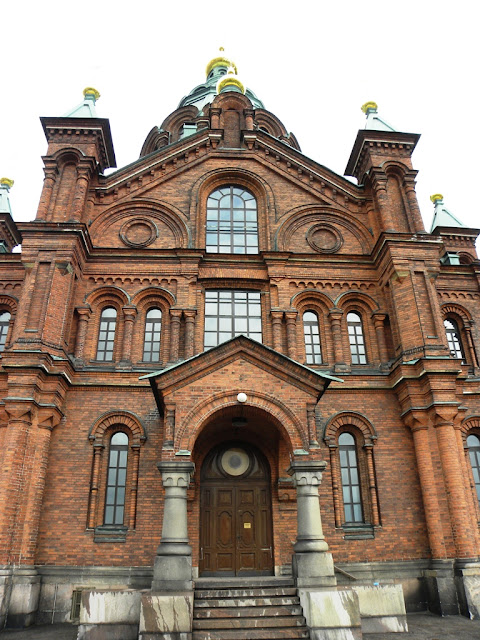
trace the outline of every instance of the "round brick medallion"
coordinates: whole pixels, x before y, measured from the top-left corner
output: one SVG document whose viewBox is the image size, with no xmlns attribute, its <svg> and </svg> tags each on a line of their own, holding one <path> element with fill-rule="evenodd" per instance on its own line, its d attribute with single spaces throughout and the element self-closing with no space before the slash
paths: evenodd
<svg viewBox="0 0 480 640">
<path fill-rule="evenodd" d="M 312 226 L 308 231 L 306 237 L 308 244 L 316 251 L 320 253 L 335 253 L 340 249 L 343 243 L 343 238 L 339 231 L 334 226 L 323 223 Z"/>
<path fill-rule="evenodd" d="M 120 237 L 124 244 L 134 247 L 145 247 L 153 243 L 158 236 L 158 230 L 155 224 L 147 218 L 136 218 L 127 222 L 122 227 L 120 231 Z"/>
</svg>

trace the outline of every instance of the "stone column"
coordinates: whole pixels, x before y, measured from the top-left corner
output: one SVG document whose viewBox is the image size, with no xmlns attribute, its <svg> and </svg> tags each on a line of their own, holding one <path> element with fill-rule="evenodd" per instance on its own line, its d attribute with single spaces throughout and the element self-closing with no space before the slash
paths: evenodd
<svg viewBox="0 0 480 640">
<path fill-rule="evenodd" d="M 366 453 L 370 499 L 372 511 L 372 525 L 377 527 L 380 523 L 377 490 L 376 486 L 374 465 L 373 458 L 373 442 L 369 442 L 363 446 Z"/>
<path fill-rule="evenodd" d="M 73 200 L 72 205 L 71 220 L 75 222 L 80 222 L 82 218 L 82 214 L 84 209 L 89 181 L 89 175 L 90 173 L 88 169 L 77 167 L 77 178 Z"/>
<path fill-rule="evenodd" d="M 78 321 L 77 334 L 75 346 L 74 356 L 76 360 L 83 361 L 85 344 L 87 332 L 89 318 L 91 313 L 91 308 L 87 306 L 85 307 L 77 307 L 76 311 L 79 317 Z"/>
<path fill-rule="evenodd" d="M 289 311 L 285 313 L 287 329 L 287 345 L 288 355 L 291 359 L 296 360 L 297 358 L 297 330 L 296 325 L 297 315 L 298 315 L 297 311 Z"/>
<path fill-rule="evenodd" d="M 162 534 L 154 564 L 152 591 L 176 591 L 189 590 L 193 589 L 192 576 L 192 562 L 191 557 L 192 551 L 189 542 L 187 524 L 187 491 L 195 466 L 191 461 L 169 461 L 159 462 L 157 466 L 162 476 L 162 480 L 165 491 Z"/>
<path fill-rule="evenodd" d="M 131 478 L 130 499 L 129 529 L 135 529 L 136 521 L 137 497 L 138 486 L 139 468 L 140 446 L 141 445 L 135 444 L 131 446 L 133 465 Z"/>
<path fill-rule="evenodd" d="M 40 201 L 37 212 L 37 220 L 46 220 L 48 217 L 49 209 L 53 191 L 55 184 L 58 171 L 56 167 L 45 167 L 44 170 L 45 175 L 43 188 Z"/>
<path fill-rule="evenodd" d="M 404 177 L 404 186 L 410 211 L 415 233 L 425 233 L 425 230 L 416 195 L 414 175 Z"/>
<path fill-rule="evenodd" d="M 104 449 L 104 445 L 100 443 L 94 443 L 93 448 L 93 452 L 94 456 L 93 461 L 92 479 L 91 484 L 88 523 L 88 528 L 93 529 L 96 524 L 96 519 L 98 496 L 100 467 Z"/>
<path fill-rule="evenodd" d="M 323 535 L 318 490 L 326 464 L 324 461 L 305 460 L 292 462 L 288 470 L 289 475 L 291 475 L 297 491 L 297 538 L 294 546 L 293 571 L 298 587 L 331 586 L 336 584 L 332 557 L 328 550 L 328 545 Z"/>
<path fill-rule="evenodd" d="M 180 325 L 181 321 L 182 311 L 178 309 L 170 309 L 170 355 L 169 362 L 177 362 L 179 358 Z"/>
<path fill-rule="evenodd" d="M 344 371 L 347 367 L 344 355 L 341 322 L 343 314 L 343 309 L 333 308 L 329 312 L 329 316 L 333 338 L 334 356 L 335 360 L 334 367 L 335 371 L 339 370 Z"/>
<path fill-rule="evenodd" d="M 385 313 L 373 313 L 372 316 L 374 323 L 381 365 L 385 365 L 388 360 L 388 354 L 386 344 L 384 322 L 387 316 Z"/>
<path fill-rule="evenodd" d="M 185 359 L 191 358 L 194 354 L 194 345 L 195 323 L 196 310 L 184 310 L 185 322 L 186 322 L 185 331 Z"/>
<path fill-rule="evenodd" d="M 122 358 L 122 362 L 127 363 L 131 363 L 131 355 L 133 332 L 133 326 L 137 313 L 136 307 L 131 306 L 126 306 L 122 308 L 124 316 L 124 332 L 123 339 Z"/>
<path fill-rule="evenodd" d="M 464 321 L 464 328 L 467 339 L 467 344 L 468 350 L 470 357 L 471 363 L 474 369 L 478 369 L 479 366 L 475 350 L 471 332 L 471 328 L 473 323 L 472 321 Z"/>
<path fill-rule="evenodd" d="M 273 345 L 274 350 L 282 354 L 282 329 L 283 311 L 271 310 L 272 325 Z"/>
</svg>

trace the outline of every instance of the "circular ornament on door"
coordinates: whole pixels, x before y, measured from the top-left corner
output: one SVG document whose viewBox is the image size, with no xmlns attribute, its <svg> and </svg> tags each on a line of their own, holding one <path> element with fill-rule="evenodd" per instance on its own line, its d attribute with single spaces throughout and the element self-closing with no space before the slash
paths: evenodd
<svg viewBox="0 0 480 640">
<path fill-rule="evenodd" d="M 343 238 L 340 232 L 332 225 L 322 223 L 310 227 L 306 235 L 306 239 L 311 248 L 320 253 L 334 253 L 338 251 L 343 244 Z"/>
<path fill-rule="evenodd" d="M 221 455 L 220 464 L 221 467 L 224 472 L 231 476 L 239 476 L 244 474 L 248 469 L 250 465 L 250 459 L 247 453 L 242 448 L 230 448 Z"/>
<path fill-rule="evenodd" d="M 158 236 L 158 230 L 155 224 L 148 218 L 140 218 L 136 217 L 136 218 L 125 223 L 122 227 L 119 234 L 121 239 L 126 245 L 138 248 L 147 246 L 154 242 Z"/>
</svg>

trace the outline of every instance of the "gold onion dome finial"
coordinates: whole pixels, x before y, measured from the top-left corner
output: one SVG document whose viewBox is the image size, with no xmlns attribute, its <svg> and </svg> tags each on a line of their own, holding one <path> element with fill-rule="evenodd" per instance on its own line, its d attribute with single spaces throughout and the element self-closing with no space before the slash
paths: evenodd
<svg viewBox="0 0 480 640">
<path fill-rule="evenodd" d="M 206 71 L 206 76 L 208 77 L 211 71 L 216 67 L 222 66 L 223 67 L 233 67 L 237 74 L 237 68 L 234 62 L 233 62 L 224 55 L 224 47 L 219 47 L 220 56 L 214 58 L 207 64 Z"/>
<path fill-rule="evenodd" d="M 437 193 L 430 196 L 430 200 L 435 204 L 439 201 L 443 201 L 443 195 L 438 193 Z"/>
<path fill-rule="evenodd" d="M 99 99 L 100 95 L 99 91 L 92 87 L 86 87 L 83 91 L 84 98 L 85 97 L 90 96 L 94 96 L 95 101 Z"/>
<path fill-rule="evenodd" d="M 236 69 L 231 66 L 225 75 L 221 77 L 217 84 L 217 95 L 224 90 L 228 90 L 232 89 L 240 92 L 244 94 L 245 92 L 245 87 L 241 81 L 236 74 Z"/>
<path fill-rule="evenodd" d="M 0 178 L 0 185 L 7 187 L 9 189 L 14 185 L 14 181 L 5 177 L 1 177 L 3 178 Z"/>
<path fill-rule="evenodd" d="M 363 113 L 367 114 L 369 110 L 377 111 L 378 109 L 378 104 L 373 101 L 369 101 L 362 105 L 361 109 Z"/>
</svg>

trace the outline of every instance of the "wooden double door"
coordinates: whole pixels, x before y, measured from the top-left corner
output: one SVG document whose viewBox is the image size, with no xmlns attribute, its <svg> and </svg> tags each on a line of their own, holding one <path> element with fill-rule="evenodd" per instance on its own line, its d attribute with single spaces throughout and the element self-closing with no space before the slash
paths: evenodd
<svg viewBox="0 0 480 640">
<path fill-rule="evenodd" d="M 202 468 L 201 491 L 200 540 L 200 572 L 202 576 L 215 575 L 235 576 L 240 575 L 273 575 L 273 563 L 272 528 L 270 486 L 267 462 L 258 450 L 242 445 L 230 444 L 218 447 L 208 456 Z"/>
</svg>

